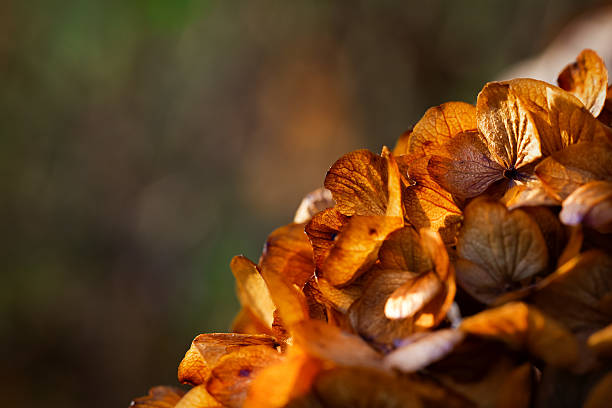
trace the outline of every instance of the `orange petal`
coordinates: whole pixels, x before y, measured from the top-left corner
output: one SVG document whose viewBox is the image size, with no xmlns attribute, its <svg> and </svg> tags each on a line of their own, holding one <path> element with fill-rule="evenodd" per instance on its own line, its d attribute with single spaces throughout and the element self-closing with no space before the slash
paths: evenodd
<svg viewBox="0 0 612 408">
<path fill-rule="evenodd" d="M 462 287 L 475 298 L 485 303 L 491 303 L 495 296 L 520 286 L 520 282 L 544 271 L 548 264 L 548 256 L 546 243 L 538 226 L 529 215 L 520 209 L 508 211 L 502 203 L 479 199 L 470 203 L 465 211 L 465 220 L 458 239 L 457 250 L 458 256 L 464 260 L 456 262 L 457 279 Z"/>
<path fill-rule="evenodd" d="M 604 328 L 595 332 L 589 337 L 587 342 L 588 346 L 600 356 L 608 357 L 608 358 L 612 357 L 612 323 Z"/>
<path fill-rule="evenodd" d="M 602 233 L 608 233 L 612 232 L 612 182 L 602 181 L 594 181 L 586 184 L 575 190 L 563 201 L 563 207 L 559 216 L 562 222 L 567 225 L 577 225 L 581 224 L 593 228 Z"/>
<path fill-rule="evenodd" d="M 222 408 L 221 403 L 212 397 L 208 392 L 205 384 L 197 386 L 193 388 L 176 404 L 175 408 Z"/>
<path fill-rule="evenodd" d="M 231 330 L 233 333 L 248 334 L 271 334 L 271 327 L 266 326 L 263 322 L 260 321 L 249 308 L 242 307 L 234 319 L 231 326 Z"/>
<path fill-rule="evenodd" d="M 311 192 L 304 197 L 295 213 L 293 223 L 300 224 L 306 223 L 311 220 L 314 215 L 326 209 L 334 206 L 334 202 L 330 191 L 324 188 L 320 188 Z"/>
<path fill-rule="evenodd" d="M 242 306 L 249 309 L 264 326 L 270 328 L 272 324 L 275 307 L 267 287 L 255 264 L 243 256 L 235 256 L 230 263 L 230 267 L 235 278 L 238 297 Z"/>
<path fill-rule="evenodd" d="M 409 141 L 409 149 L 404 154 L 409 152 L 413 154 L 424 155 L 431 155 L 438 148 L 460 133 L 476 129 L 476 109 L 473 105 L 462 102 L 450 102 L 428 109 L 420 121 L 415 125 Z"/>
<path fill-rule="evenodd" d="M 404 218 L 383 216 L 353 216 L 342 230 L 322 267 L 322 276 L 329 280 L 335 286 L 348 285 L 373 266 L 377 259 L 379 250 L 385 239 L 390 233 L 404 226 Z"/>
<path fill-rule="evenodd" d="M 450 244 L 454 243 L 455 238 L 461 218 L 461 211 L 455 202 L 451 194 L 432 179 L 427 168 L 429 157 L 415 159 L 410 156 L 400 156 L 397 160 L 402 172 L 407 174 L 411 182 L 404 190 L 403 203 L 408 221 L 417 229 L 428 228 L 440 232 L 445 242 Z"/>
<path fill-rule="evenodd" d="M 432 257 L 425 250 L 422 246 L 419 234 L 410 226 L 400 229 L 390 234 L 384 242 L 379 252 L 380 266 L 385 269 L 395 269 L 409 271 L 419 274 L 433 269 Z"/>
<path fill-rule="evenodd" d="M 290 402 L 299 398 L 305 395 L 309 392 L 314 379 L 321 369 L 321 362 L 305 353 L 293 346 L 284 360 L 279 363 L 271 365 L 263 369 L 259 373 L 251 383 L 246 400 L 244 404 L 244 408 L 280 408 L 288 406 Z"/>
<path fill-rule="evenodd" d="M 286 280 L 272 269 L 265 269 L 261 272 L 264 280 L 269 290 L 279 316 L 285 329 L 290 331 L 292 325 L 302 320 L 309 318 L 309 310 L 307 301 L 305 295 L 301 292 L 300 288 L 293 284 L 289 284 Z"/>
<path fill-rule="evenodd" d="M 147 408 L 173 408 L 186 392 L 176 387 L 162 386 L 157 386 L 150 389 L 147 396 L 136 398 L 131 402 L 130 407 Z"/>
<path fill-rule="evenodd" d="M 305 231 L 311 243 L 313 250 L 313 255 L 316 268 L 320 270 L 331 249 L 335 244 L 336 238 L 350 218 L 338 212 L 335 208 L 329 208 L 315 215 L 311 221 L 305 226 Z"/>
<path fill-rule="evenodd" d="M 398 140 L 392 152 L 395 156 L 397 156 L 404 155 L 408 153 L 410 138 L 412 131 L 412 129 L 403 133 Z"/>
<path fill-rule="evenodd" d="M 608 372 L 591 390 L 588 395 L 582 408 L 608 408 L 612 399 L 612 372 Z"/>
<path fill-rule="evenodd" d="M 531 114 L 527 109 L 524 102 L 511 90 L 509 84 L 497 83 L 488 83 L 478 95 L 477 106 L 477 114 L 478 128 L 486 141 L 492 159 L 506 169 L 517 169 L 536 160 L 541 157 L 541 151 L 538 131 Z"/>
<path fill-rule="evenodd" d="M 490 154 L 477 132 L 468 132 L 459 135 L 446 145 L 444 155 L 434 155 L 430 158 L 427 168 L 432 178 L 446 190 L 462 200 L 482 194 L 494 183 L 504 178 L 504 167 L 489 158 Z"/>
<path fill-rule="evenodd" d="M 262 345 L 273 349 L 277 346 L 274 338 L 266 335 L 249 335 L 233 333 L 213 333 L 211 334 L 202 334 L 196 337 L 189 348 L 179 366 L 178 373 L 178 378 L 180 382 L 194 385 L 203 384 L 208 378 L 210 371 L 223 356 L 236 350 L 242 347 L 257 345 Z"/>
<path fill-rule="evenodd" d="M 514 185 L 508 189 L 500 201 L 505 204 L 508 209 L 511 210 L 522 207 L 543 206 L 553 206 L 558 205 L 561 203 L 552 196 L 548 194 L 547 190 L 544 188 L 540 180 L 536 179 L 528 183 Z"/>
<path fill-rule="evenodd" d="M 559 74 L 558 81 L 560 87 L 578 97 L 593 116 L 597 117 L 603 108 L 606 99 L 608 82 L 608 73 L 604 63 L 597 53 L 589 49 L 584 49 L 578 56 L 575 62 L 570 64 Z"/>
<path fill-rule="evenodd" d="M 212 371 L 206 386 L 208 392 L 225 407 L 234 408 L 242 407 L 246 398 L 251 381 L 255 378 L 260 371 L 266 367 L 281 361 L 283 356 L 275 350 L 266 346 L 250 346 L 240 348 L 233 352 L 222 357 Z"/>
<path fill-rule="evenodd" d="M 526 349 L 533 355 L 552 365 L 561 366 L 568 366 L 574 364 L 578 357 L 578 344 L 573 335 L 557 322 L 534 307 L 520 302 L 512 302 L 496 308 L 484 311 L 463 320 L 460 329 L 467 333 L 491 339 L 501 340 L 514 349 Z"/>
<path fill-rule="evenodd" d="M 260 270 L 265 270 L 272 271 L 281 276 L 288 284 L 295 284 L 301 288 L 310 277 L 314 275 L 313 252 L 309 239 L 304 231 L 304 225 L 293 223 L 277 229 L 268 236 L 259 264 Z"/>
<path fill-rule="evenodd" d="M 394 368 L 404 372 L 415 372 L 442 358 L 452 351 L 456 344 L 462 341 L 465 336 L 463 332 L 453 329 L 443 329 L 438 331 L 418 333 L 402 341 L 402 345 L 387 355 L 384 359 L 385 366 L 389 368 Z"/>
<path fill-rule="evenodd" d="M 536 174 L 550 194 L 560 201 L 564 200 L 576 189 L 587 182 L 599 180 L 612 181 L 612 147 L 606 144 L 600 143 L 584 142 L 566 148 L 553 154 L 541 162 L 535 169 Z"/>
<path fill-rule="evenodd" d="M 337 288 L 330 283 L 327 279 L 321 277 L 317 279 L 319 289 L 326 302 L 342 313 L 347 313 L 350 306 L 363 294 L 363 280 L 360 280 L 348 286 L 341 288 Z"/>
</svg>

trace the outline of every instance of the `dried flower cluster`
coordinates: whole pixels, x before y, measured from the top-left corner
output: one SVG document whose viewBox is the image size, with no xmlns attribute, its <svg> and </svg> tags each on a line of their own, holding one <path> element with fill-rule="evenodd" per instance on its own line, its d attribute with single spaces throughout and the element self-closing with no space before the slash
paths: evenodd
<svg viewBox="0 0 612 408">
<path fill-rule="evenodd" d="M 558 76 L 559 87 L 527 78 L 487 84 L 478 96 L 476 106 L 456 101 L 429 109 L 412 130 L 401 136 L 393 152 L 384 147 L 381 156 L 362 149 L 341 157 L 328 171 L 324 187 L 304 198 L 293 223 L 276 230 L 270 235 L 257 265 L 241 255 L 230 262 L 242 308 L 229 334 L 203 334 L 195 338 L 178 369 L 179 382 L 195 386 L 187 393 L 172 387 L 154 387 L 148 396 L 134 400 L 133 406 L 191 408 L 220 407 L 603 407 L 612 404 L 612 94 L 605 65 L 597 54 L 587 49 Z"/>
</svg>

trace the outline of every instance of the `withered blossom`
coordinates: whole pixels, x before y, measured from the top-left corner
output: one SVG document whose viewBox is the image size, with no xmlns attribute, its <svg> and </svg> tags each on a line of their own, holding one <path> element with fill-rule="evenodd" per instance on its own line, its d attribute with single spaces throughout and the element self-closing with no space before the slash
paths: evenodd
<svg viewBox="0 0 612 408">
<path fill-rule="evenodd" d="M 153 387 L 147 396 L 135 399 L 131 405 L 144 408 L 291 407 L 434 407 L 535 408 L 560 406 L 607 407 L 612 397 L 612 161 L 612 103 L 607 70 L 597 53 L 586 49 L 560 73 L 557 86 L 526 78 L 486 84 L 474 105 L 454 101 L 429 109 L 413 128 L 401 135 L 393 151 L 385 147 L 379 155 L 363 149 L 346 154 L 331 166 L 321 187 L 302 200 L 293 222 L 270 233 L 258 263 L 238 255 L 230 262 L 241 307 L 229 333 L 201 334 L 195 338 L 178 367 L 178 381 L 193 387 L 187 392 L 173 387 Z"/>
</svg>

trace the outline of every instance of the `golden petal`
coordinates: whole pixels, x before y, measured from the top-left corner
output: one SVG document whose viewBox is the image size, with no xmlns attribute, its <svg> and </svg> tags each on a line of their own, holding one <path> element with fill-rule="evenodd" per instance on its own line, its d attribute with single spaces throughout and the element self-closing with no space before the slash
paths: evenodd
<svg viewBox="0 0 612 408">
<path fill-rule="evenodd" d="M 223 408 L 220 402 L 213 398 L 208 392 L 205 384 L 197 386 L 193 388 L 176 404 L 175 408 Z"/>
<path fill-rule="evenodd" d="M 326 302 L 336 309 L 338 311 L 342 313 L 347 313 L 350 307 L 356 300 L 360 298 L 363 292 L 363 286 L 364 284 L 363 279 L 361 279 L 348 286 L 341 288 L 337 288 L 326 279 L 318 276 L 317 281 L 319 289 Z"/>
<path fill-rule="evenodd" d="M 262 274 L 264 270 L 271 271 L 283 277 L 286 282 L 290 284 L 295 284 L 301 288 L 309 278 L 314 275 L 313 252 L 309 239 L 304 230 L 304 224 L 297 224 L 293 223 L 276 229 L 268 237 L 259 264 Z"/>
<path fill-rule="evenodd" d="M 157 386 L 150 389 L 147 396 L 136 398 L 131 402 L 130 407 L 147 408 L 174 408 L 177 403 L 185 393 L 185 391 L 175 387 L 163 386 Z"/>
<path fill-rule="evenodd" d="M 417 333 L 403 340 L 401 346 L 385 356 L 384 361 L 385 366 L 389 368 L 394 368 L 407 373 L 421 370 L 430 364 L 439 360 L 452 351 L 454 347 L 464 339 L 465 335 L 463 332 L 453 329 L 444 329 L 431 332 Z"/>
<path fill-rule="evenodd" d="M 476 129 L 476 109 L 473 105 L 462 102 L 449 102 L 429 109 L 415 126 L 410 137 L 408 151 L 402 153 L 405 154 L 409 153 L 423 155 L 431 155 L 436 149 L 450 140 L 455 136 L 460 133 Z"/>
<path fill-rule="evenodd" d="M 404 225 L 404 218 L 384 216 L 353 216 L 342 230 L 329 254 L 321 268 L 322 276 L 335 286 L 348 285 L 373 266 L 377 259 L 379 250 L 387 236 Z"/>
<path fill-rule="evenodd" d="M 385 269 L 394 269 L 410 271 L 419 274 L 427 271 L 433 269 L 432 257 L 425 250 L 422 246 L 420 237 L 416 230 L 410 226 L 408 226 L 392 232 L 383 243 L 379 252 L 380 266 Z"/>
<path fill-rule="evenodd" d="M 557 322 L 534 307 L 521 302 L 511 302 L 497 308 L 486 310 L 463 320 L 460 329 L 467 333 L 490 339 L 501 340 L 514 349 L 526 349 L 533 355 L 552 365 L 559 366 L 569 366 L 575 363 L 578 357 L 578 344 L 573 335 Z"/>
<path fill-rule="evenodd" d="M 612 355 L 612 323 L 602 329 L 597 331 L 590 336 L 587 343 L 589 347 L 599 355 L 610 358 Z"/>
<path fill-rule="evenodd" d="M 390 295 L 385 304 L 384 312 L 386 317 L 390 319 L 401 319 L 414 316 L 419 311 L 439 293 L 443 288 L 443 284 L 437 275 L 433 271 L 424 273 L 417 277 L 411 279 L 398 288 Z"/>
<path fill-rule="evenodd" d="M 562 222 L 567 225 L 577 225 L 581 224 L 593 228 L 602 233 L 608 233 L 612 232 L 612 182 L 604 181 L 594 181 L 586 184 L 573 191 L 563 202 L 563 207 L 559 216 Z"/>
<path fill-rule="evenodd" d="M 234 319 L 231 326 L 231 330 L 233 333 L 248 334 L 271 334 L 271 327 L 266 326 L 249 308 L 242 307 Z"/>
<path fill-rule="evenodd" d="M 194 339 L 189 349 L 186 353 L 178 368 L 178 378 L 180 382 L 195 385 L 204 384 L 208 378 L 211 370 L 223 356 L 236 350 L 242 347 L 257 345 L 267 346 L 273 349 L 277 346 L 274 338 L 266 335 L 249 335 L 233 333 L 212 333 L 210 334 L 201 334 Z"/>
<path fill-rule="evenodd" d="M 577 188 L 591 181 L 603 180 L 612 182 L 612 146 L 603 143 L 583 142 L 554 153 L 541 162 L 535 169 L 536 174 L 550 194 L 560 201 L 564 200 Z"/>
<path fill-rule="evenodd" d="M 312 245 L 314 261 L 317 270 L 321 269 L 323 264 L 329 253 L 335 244 L 336 239 L 341 230 L 348 222 L 349 218 L 339 212 L 334 208 L 329 208 L 315 215 L 311 221 L 305 226 L 305 231 Z"/>
<path fill-rule="evenodd" d="M 300 224 L 306 223 L 311 220 L 314 215 L 326 209 L 334 206 L 334 203 L 332 195 L 330 191 L 324 188 L 318 188 L 304 197 L 295 213 L 293 223 Z"/>
<path fill-rule="evenodd" d="M 235 278 L 238 297 L 242 306 L 252 312 L 256 317 L 260 321 L 267 327 L 270 328 L 272 324 L 274 311 L 276 307 L 273 302 L 267 286 L 264 281 L 255 264 L 243 256 L 235 256 L 230 263 L 230 267 Z"/>
<path fill-rule="evenodd" d="M 600 113 L 604 105 L 607 93 L 608 79 L 608 73 L 604 63 L 600 56 L 595 51 L 588 49 L 584 49 L 578 56 L 575 62 L 570 64 L 559 74 L 558 83 L 560 87 L 578 97 L 593 116 L 597 117 Z"/>
<path fill-rule="evenodd" d="M 510 210 L 523 207 L 542 206 L 553 206 L 560 205 L 560 201 L 549 195 L 539 179 L 537 179 L 529 183 L 516 184 L 508 189 L 500 200 Z"/>
<path fill-rule="evenodd" d="M 239 408 L 243 406 L 251 382 L 261 370 L 268 366 L 282 361 L 282 355 L 272 348 L 265 346 L 248 346 L 239 348 L 239 349 L 222 357 L 213 369 L 206 385 L 207 390 L 213 398 L 220 402 L 222 406 L 230 408 Z"/>
<path fill-rule="evenodd" d="M 300 287 L 289 283 L 280 275 L 271 269 L 264 269 L 260 272 L 269 290 L 279 316 L 285 329 L 290 331 L 292 325 L 305 319 L 309 319 L 309 312 L 308 303 L 306 298 Z"/>
<path fill-rule="evenodd" d="M 547 246 L 539 227 L 529 215 L 520 209 L 508 211 L 502 203 L 479 199 L 470 203 L 465 211 L 465 221 L 458 238 L 457 250 L 458 256 L 469 263 L 462 261 L 455 264 L 459 284 L 474 297 L 486 303 L 492 302 L 490 296 L 495 290 L 508 291 L 520 287 L 520 282 L 544 271 L 548 264 Z"/>
<path fill-rule="evenodd" d="M 527 109 L 524 102 L 511 90 L 509 84 L 499 83 L 488 83 L 478 95 L 477 106 L 477 116 L 478 128 L 486 141 L 492 159 L 506 169 L 517 169 L 538 159 L 542 156 L 538 131 L 531 114 Z"/>
</svg>

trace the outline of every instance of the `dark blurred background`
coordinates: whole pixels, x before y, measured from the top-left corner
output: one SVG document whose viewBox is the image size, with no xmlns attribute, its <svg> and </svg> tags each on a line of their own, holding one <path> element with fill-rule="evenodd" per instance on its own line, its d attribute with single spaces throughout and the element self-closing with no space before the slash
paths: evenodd
<svg viewBox="0 0 612 408">
<path fill-rule="evenodd" d="M 452 99 L 473 102 L 482 85 L 516 62 L 538 54 L 576 17 L 608 2 L 594 0 L 366 1 L 343 2 L 321 1 L 123 0 L 3 1 L 0 6 L 0 150 L 3 275 L 0 287 L 0 405 L 26 407 L 123 407 L 155 384 L 176 384 L 176 368 L 193 337 L 202 332 L 226 331 L 238 306 L 228 265 L 232 256 L 242 253 L 256 261 L 268 232 L 290 220 L 303 194 L 321 185 L 327 169 L 341 154 L 364 146 L 378 152 L 383 144 L 390 145 L 430 107 Z"/>
</svg>

